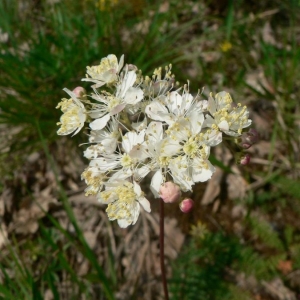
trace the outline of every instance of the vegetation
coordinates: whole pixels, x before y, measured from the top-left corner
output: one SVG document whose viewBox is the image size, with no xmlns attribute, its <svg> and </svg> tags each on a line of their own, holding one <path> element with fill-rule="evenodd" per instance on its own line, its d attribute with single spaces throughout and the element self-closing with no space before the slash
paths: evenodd
<svg viewBox="0 0 300 300">
<path fill-rule="evenodd" d="M 192 214 L 183 215 L 176 206 L 166 207 L 166 257 L 171 266 L 168 270 L 171 299 L 298 299 L 300 292 L 300 226 L 299 222 L 300 130 L 300 110 L 298 96 L 300 87 L 299 2 L 294 0 L 284 1 L 183 1 L 112 0 L 58 1 L 0 0 L 0 193 L 0 249 L 0 299 L 160 299 L 162 292 L 160 281 L 156 204 L 151 217 L 143 215 L 137 226 L 124 230 L 107 221 L 102 208 L 93 199 L 85 198 L 83 191 L 85 187 L 79 178 L 86 164 L 81 158 L 83 135 L 74 136 L 71 143 L 56 134 L 60 113 L 55 107 L 64 94 L 62 88 L 75 86 L 85 75 L 85 68 L 96 63 L 107 54 L 125 55 L 126 61 L 136 63 L 147 75 L 158 65 L 173 64 L 173 71 L 178 79 L 190 78 L 191 91 L 204 88 L 204 97 L 211 92 L 226 90 L 232 94 L 235 101 L 249 105 L 254 128 L 260 133 L 261 141 L 249 149 L 251 164 L 243 168 L 237 167 L 229 145 L 213 153 L 221 170 L 207 185 L 198 185 L 192 196 L 196 204 Z"/>
</svg>

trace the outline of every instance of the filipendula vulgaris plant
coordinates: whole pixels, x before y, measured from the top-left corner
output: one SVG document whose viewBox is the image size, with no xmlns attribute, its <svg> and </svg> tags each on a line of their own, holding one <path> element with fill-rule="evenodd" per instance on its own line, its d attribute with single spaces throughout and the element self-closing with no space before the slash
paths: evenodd
<svg viewBox="0 0 300 300">
<path fill-rule="evenodd" d="M 135 65 L 129 64 L 124 65 L 124 55 L 118 60 L 115 55 L 111 54 L 101 60 L 98 66 L 87 67 L 86 76 L 83 80 L 91 83 L 92 94 L 88 94 L 81 86 L 72 91 L 65 88 L 64 91 L 69 95 L 69 99 L 64 99 L 56 106 L 64 112 L 58 123 L 60 127 L 57 133 L 60 135 L 77 134 L 87 123 L 89 128 L 88 146 L 83 155 L 90 161 L 88 167 L 82 172 L 82 179 L 87 183 L 86 195 L 95 195 L 100 203 L 107 205 L 106 211 L 110 221 L 117 220 L 119 226 L 124 228 L 137 222 L 141 208 L 150 213 L 150 202 L 145 197 L 140 185 L 141 181 L 148 175 L 152 175 L 150 188 L 155 198 L 161 198 L 161 206 L 160 220 L 161 262 L 165 295 L 168 300 L 163 263 L 163 203 L 171 203 L 179 200 L 182 192 L 192 191 L 193 185 L 198 182 L 204 182 L 210 179 L 216 169 L 209 161 L 210 149 L 221 143 L 224 134 L 243 141 L 248 145 L 253 133 L 247 135 L 243 138 L 243 129 L 251 124 L 247 107 L 240 104 L 234 105 L 231 96 L 225 90 L 214 95 L 210 94 L 207 100 L 202 100 L 200 92 L 194 97 L 189 91 L 189 84 L 180 87 L 175 81 L 175 77 L 171 72 L 171 66 L 155 69 L 152 77 L 144 76 Z M 180 202 L 180 209 L 184 212 L 190 211 L 193 205 L 193 200 L 189 198 Z"/>
</svg>

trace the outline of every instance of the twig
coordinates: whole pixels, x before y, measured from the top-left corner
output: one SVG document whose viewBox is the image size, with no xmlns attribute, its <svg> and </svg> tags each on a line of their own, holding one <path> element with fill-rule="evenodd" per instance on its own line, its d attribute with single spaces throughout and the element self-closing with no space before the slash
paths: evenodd
<svg viewBox="0 0 300 300">
<path fill-rule="evenodd" d="M 160 261 L 162 277 L 162 282 L 164 291 L 165 299 L 165 300 L 169 300 L 168 291 L 167 286 L 165 269 L 164 260 L 164 203 L 162 199 L 160 199 L 160 238 L 159 236 L 160 244 Z"/>
</svg>

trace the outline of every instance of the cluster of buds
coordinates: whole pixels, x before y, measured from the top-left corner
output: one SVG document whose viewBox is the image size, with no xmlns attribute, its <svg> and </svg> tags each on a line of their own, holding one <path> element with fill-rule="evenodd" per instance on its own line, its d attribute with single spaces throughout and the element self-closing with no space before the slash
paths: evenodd
<svg viewBox="0 0 300 300">
<path fill-rule="evenodd" d="M 173 203 L 178 201 L 181 197 L 181 191 L 178 185 L 173 183 L 174 182 L 167 182 L 163 184 L 162 184 L 160 188 L 160 196 L 162 200 L 166 203 Z M 188 198 L 185 198 L 179 205 L 180 209 L 182 212 L 187 213 L 191 211 L 194 203 L 192 199 Z"/>
<path fill-rule="evenodd" d="M 241 151 L 236 153 L 236 158 L 237 162 L 241 165 L 248 165 L 250 162 L 250 154 L 248 153 L 243 152 L 248 149 L 252 146 L 259 141 L 260 137 L 259 138 L 259 134 L 255 129 L 251 128 L 250 127 L 249 131 L 243 133 L 237 140 L 238 145 L 241 150 Z"/>
<path fill-rule="evenodd" d="M 209 162 L 210 148 L 221 143 L 224 134 L 237 138 L 242 136 L 243 129 L 251 124 L 247 107 L 240 104 L 234 105 L 229 93 L 222 91 L 214 96 L 210 94 L 208 99 L 202 99 L 199 92 L 195 97 L 190 93 L 188 84 L 179 87 L 169 65 L 164 71 L 160 68 L 156 69 L 151 77 L 144 77 L 135 65 L 124 65 L 123 55 L 119 61 L 112 53 L 101 60 L 100 65 L 87 67 L 87 74 L 83 81 L 92 82 L 92 92 L 88 95 L 83 88 L 78 87 L 72 91 L 64 89 L 70 98 L 62 100 L 57 106 L 63 113 L 60 119 L 58 135 L 76 134 L 88 123 L 88 143 L 90 144 L 84 152 L 84 156 L 91 162 L 81 175 L 87 184 L 86 195 L 95 195 L 100 202 L 107 205 L 106 211 L 110 220 L 117 220 L 119 226 L 123 228 L 136 223 L 141 208 L 150 213 L 150 202 L 145 197 L 140 185 L 141 181 L 147 176 L 151 176 L 150 188 L 154 196 L 170 203 L 178 200 L 182 192 L 192 191 L 193 185 L 198 182 L 205 182 L 211 178 L 215 170 L 214 166 Z M 184 199 L 180 205 L 182 211 L 187 212 L 193 207 L 192 199 Z"/>
</svg>

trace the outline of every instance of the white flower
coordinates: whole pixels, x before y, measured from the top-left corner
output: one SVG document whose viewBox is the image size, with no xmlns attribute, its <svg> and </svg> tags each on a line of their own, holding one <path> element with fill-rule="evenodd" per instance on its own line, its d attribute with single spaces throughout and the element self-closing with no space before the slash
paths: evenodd
<svg viewBox="0 0 300 300">
<path fill-rule="evenodd" d="M 209 97 L 208 104 L 208 110 L 209 110 L 211 114 L 213 114 L 218 111 L 225 109 L 226 111 L 230 110 L 232 102 L 232 99 L 229 93 L 228 93 L 224 91 L 218 93 L 214 96 L 216 97 L 214 99 L 211 92 Z"/>
<path fill-rule="evenodd" d="M 135 105 L 143 99 L 143 92 L 139 87 L 135 87 L 133 86 L 135 83 L 137 78 L 136 71 L 128 71 L 128 69 L 126 69 L 124 73 L 124 76 L 119 85 L 117 86 L 116 97 L 121 99 L 127 104 Z"/>
<path fill-rule="evenodd" d="M 200 151 L 201 155 L 196 157 L 191 160 L 191 175 L 194 182 L 204 182 L 210 179 L 215 171 L 215 169 L 208 159 L 209 157 L 210 151 L 210 147 L 203 145 Z"/>
<path fill-rule="evenodd" d="M 63 114 L 60 119 L 60 121 L 56 124 L 62 126 L 57 132 L 58 135 L 67 135 L 74 132 L 73 136 L 78 133 L 82 128 L 86 119 L 86 111 L 84 106 L 74 93 L 69 90 L 65 88 L 64 90 L 71 96 L 71 99 L 64 99 L 58 104 L 56 108 L 61 108 Z"/>
<path fill-rule="evenodd" d="M 199 134 L 199 142 L 200 142 L 208 146 L 212 147 L 216 146 L 222 142 L 222 133 L 217 129 L 206 129 L 202 131 L 204 132 Z"/>
<path fill-rule="evenodd" d="M 125 228 L 130 225 L 134 225 L 136 222 L 140 213 L 140 206 L 142 206 L 147 212 L 151 212 L 150 205 L 149 201 L 145 198 L 143 193 L 139 185 L 134 181 L 133 184 L 127 181 L 122 181 L 118 182 L 110 183 L 106 184 L 106 189 L 102 193 L 101 191 L 99 201 L 104 204 L 108 204 L 106 211 L 108 216 L 110 220 L 117 220 L 120 227 Z"/>
<path fill-rule="evenodd" d="M 167 133 L 174 141 L 175 139 L 179 141 L 186 140 L 191 137 L 194 136 L 194 137 L 199 135 L 201 131 L 204 120 L 204 116 L 203 113 L 199 113 L 196 111 L 192 111 L 187 118 L 182 118 L 174 123 L 168 128 Z"/>
<path fill-rule="evenodd" d="M 193 96 L 189 93 L 189 85 L 187 84 L 183 87 L 181 95 L 179 92 L 181 89 L 171 92 L 166 95 L 162 94 L 155 98 L 150 103 L 146 108 L 145 111 L 149 118 L 153 119 L 153 120 L 166 122 L 170 126 L 184 118 L 188 118 L 191 112 L 204 113 L 207 109 L 207 101 L 203 100 L 199 101 L 199 95 Z"/>
<path fill-rule="evenodd" d="M 111 117 L 119 113 L 128 105 L 135 105 L 143 99 L 143 91 L 139 88 L 133 86 L 136 79 L 136 75 L 135 71 L 126 71 L 121 81 L 117 86 L 116 90 L 116 94 L 114 95 L 108 93 L 104 94 L 100 94 L 95 90 L 95 94 L 92 98 L 100 102 L 102 104 L 95 104 L 93 110 L 89 113 L 91 117 L 97 119 L 90 123 L 90 128 L 93 130 L 100 130 L 106 126 Z"/>
<path fill-rule="evenodd" d="M 188 148 L 191 147 L 192 156 L 188 155 L 189 154 L 176 157 L 170 160 L 169 165 L 170 173 L 173 178 L 174 182 L 178 184 L 183 191 L 191 191 L 193 185 L 197 182 L 204 182 L 210 179 L 215 170 L 215 169 L 212 165 L 208 160 L 210 147 L 203 144 L 201 148 L 196 147 L 196 145 L 188 145 Z"/>
<path fill-rule="evenodd" d="M 170 160 L 169 165 L 170 173 L 173 179 L 174 183 L 178 184 L 180 187 L 183 192 L 190 191 L 192 190 L 192 185 L 194 185 L 194 181 L 193 181 L 191 176 L 189 173 L 190 170 L 189 165 L 188 157 L 186 156 L 179 156 Z"/>
<path fill-rule="evenodd" d="M 189 112 L 193 110 L 194 98 L 192 95 L 185 91 L 184 91 L 182 96 L 177 91 L 173 91 L 166 96 L 161 96 L 157 98 L 153 101 L 146 107 L 145 111 L 149 118 L 153 119 L 153 120 L 165 122 L 169 125 L 173 125 L 177 121 L 187 116 Z"/>
<path fill-rule="evenodd" d="M 107 178 L 105 174 L 99 169 L 95 160 L 91 160 L 89 165 L 82 174 L 81 177 L 82 181 L 84 179 L 88 187 L 85 190 L 85 194 L 86 196 L 91 195 L 97 195 L 102 189 Z"/>
<path fill-rule="evenodd" d="M 215 129 L 217 128 L 226 134 L 232 136 L 238 136 L 242 134 L 242 129 L 247 127 L 251 125 L 251 121 L 252 120 L 248 119 L 249 113 L 246 106 L 242 107 L 240 103 L 236 107 L 232 108 L 232 100 L 229 93 L 223 92 L 217 93 L 214 99 L 211 94 L 208 101 L 208 109 L 211 115 L 206 115 L 205 126 Z"/>
<path fill-rule="evenodd" d="M 84 152 L 84 156 L 89 159 L 94 159 L 101 156 L 103 154 L 111 154 L 115 152 L 117 147 L 118 140 L 120 135 L 120 133 L 118 129 L 118 125 L 117 121 L 113 119 L 109 124 L 108 128 L 106 129 L 99 130 L 95 131 L 92 130 L 90 134 L 89 141 L 92 143 L 96 143 L 96 144 L 88 147 Z"/>
<path fill-rule="evenodd" d="M 210 145 L 217 145 L 221 140 L 221 133 L 213 132 L 212 130 L 208 130 L 204 133 L 201 132 L 204 119 L 204 115 L 196 112 L 192 112 L 189 118 L 176 123 L 168 130 L 168 133 L 173 140 L 178 140 L 182 148 L 177 152 L 177 156 L 170 160 L 169 168 L 170 170 L 170 174 L 173 178 L 174 182 L 179 184 L 184 191 L 191 190 L 192 186 L 196 182 L 204 182 L 211 178 L 214 171 L 213 167 L 208 160 L 210 149 Z"/>
<path fill-rule="evenodd" d="M 232 136 L 240 136 L 242 133 L 242 129 L 247 127 L 251 125 L 252 121 L 248 118 L 249 116 L 249 112 L 246 106 L 245 106 L 238 105 L 238 106 L 233 108 L 233 110 L 229 113 L 228 118 L 229 129 L 224 131 L 225 134 Z"/>
<path fill-rule="evenodd" d="M 185 142 L 183 146 L 183 152 L 187 159 L 187 166 L 186 173 L 187 171 L 187 176 L 192 178 L 192 181 L 197 182 L 202 182 L 206 181 L 211 178 L 214 171 L 214 168 L 208 160 L 210 152 L 210 146 L 207 145 L 207 138 L 202 134 L 197 134 L 200 128 L 196 128 L 196 131 L 193 131 L 193 127 L 191 127 L 191 135 L 186 137 Z"/>
<path fill-rule="evenodd" d="M 123 66 L 124 62 L 124 55 L 121 56 L 119 64 L 116 56 L 112 54 L 111 54 L 106 57 L 101 59 L 101 61 L 99 65 L 90 67 L 87 67 L 87 78 L 81 79 L 84 81 L 94 82 L 95 84 L 92 88 L 97 88 L 103 86 L 104 84 L 108 84 L 116 82 L 118 78 L 117 75 L 119 73 Z"/>
<path fill-rule="evenodd" d="M 152 178 L 150 188 L 156 198 L 160 197 L 159 196 L 160 187 L 164 181 L 165 183 L 169 161 L 173 155 L 175 155 L 181 148 L 178 141 L 172 139 L 164 136 L 163 124 L 160 122 L 151 122 L 148 126 L 145 136 L 145 143 L 137 149 L 137 155 L 143 158 L 147 158 L 150 160 L 141 168 L 136 170 L 135 175 L 137 178 L 146 176 L 151 170 L 155 172 Z"/>
<path fill-rule="evenodd" d="M 133 175 L 133 174 L 138 167 L 141 162 L 144 158 L 139 156 L 137 153 L 139 147 L 141 147 L 144 141 L 145 129 L 139 133 L 133 132 L 128 132 L 123 136 L 122 143 L 122 150 L 115 153 L 102 153 L 100 157 L 95 159 L 96 164 L 101 172 L 104 173 L 110 172 L 110 177 L 109 181 L 113 182 L 112 181 L 120 179 L 125 179 Z"/>
</svg>

